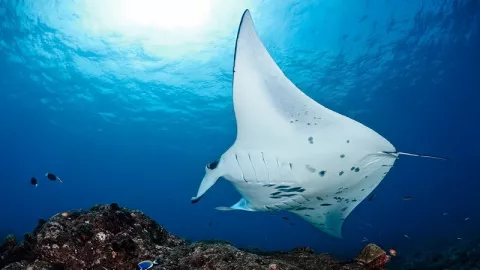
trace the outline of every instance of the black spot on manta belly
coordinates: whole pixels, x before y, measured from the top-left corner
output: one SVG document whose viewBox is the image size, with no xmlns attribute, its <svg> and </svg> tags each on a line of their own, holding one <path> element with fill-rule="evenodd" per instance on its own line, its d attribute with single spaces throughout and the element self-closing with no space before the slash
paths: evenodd
<svg viewBox="0 0 480 270">
<path fill-rule="evenodd" d="M 285 189 L 281 189 L 282 192 L 302 192 L 306 190 L 301 187 L 292 187 L 294 188 Z"/>
<path fill-rule="evenodd" d="M 345 207 L 341 209 L 342 212 L 347 210 L 348 207 Z"/>
<path fill-rule="evenodd" d="M 351 141 L 347 140 L 346 143 L 349 143 Z"/>
<path fill-rule="evenodd" d="M 308 140 L 310 144 L 313 144 L 313 137 L 309 137 Z"/>
<path fill-rule="evenodd" d="M 283 197 L 290 197 L 298 195 L 296 194 L 284 194 L 279 196 Z"/>
<path fill-rule="evenodd" d="M 342 154 L 341 153 L 340 158 L 344 158 L 345 156 L 346 155 Z"/>
<path fill-rule="evenodd" d="M 328 203 L 325 203 L 321 204 L 321 206 L 330 206 L 333 204 Z"/>
<path fill-rule="evenodd" d="M 295 210 L 299 211 L 306 210 L 316 210 L 314 208 L 308 207 L 302 207 L 304 206 L 295 208 Z"/>
<path fill-rule="evenodd" d="M 280 191 L 276 192 L 274 192 L 269 195 L 274 196 L 281 194 L 280 193 L 282 192 Z"/>
<path fill-rule="evenodd" d="M 319 174 L 321 177 L 325 176 L 326 172 L 327 171 L 323 170 L 319 172 Z"/>
<path fill-rule="evenodd" d="M 339 172 L 339 176 L 343 175 L 344 173 L 345 172 L 341 171 Z"/>
<path fill-rule="evenodd" d="M 355 167 L 355 172 L 357 172 L 361 169 L 357 167 L 356 169 Z"/>
<path fill-rule="evenodd" d="M 285 185 L 281 185 L 274 188 L 277 189 L 281 189 L 286 188 L 290 188 L 290 186 Z"/>
<path fill-rule="evenodd" d="M 305 165 L 306 169 L 312 173 L 315 173 L 316 171 L 317 170 L 309 165 Z"/>
</svg>

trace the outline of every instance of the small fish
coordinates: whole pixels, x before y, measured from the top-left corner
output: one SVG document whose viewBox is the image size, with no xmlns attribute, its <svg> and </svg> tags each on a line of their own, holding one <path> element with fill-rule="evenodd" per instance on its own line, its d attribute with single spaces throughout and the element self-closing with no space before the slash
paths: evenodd
<svg viewBox="0 0 480 270">
<path fill-rule="evenodd" d="M 36 178 L 34 177 L 32 177 L 30 181 L 30 183 L 36 187 L 38 187 L 38 183 Z"/>
<path fill-rule="evenodd" d="M 282 217 L 282 219 L 286 220 L 290 220 L 289 219 L 288 217 Z"/>
<path fill-rule="evenodd" d="M 457 238 L 458 240 L 462 240 L 464 238 L 458 237 Z"/>
<path fill-rule="evenodd" d="M 365 242 L 369 240 L 365 237 L 363 237 L 363 240 L 362 238 L 361 242 Z"/>
<path fill-rule="evenodd" d="M 376 194 L 374 194 L 370 195 L 371 196 L 367 199 L 370 201 L 372 201 L 376 196 Z"/>
<path fill-rule="evenodd" d="M 411 200 L 413 198 L 410 196 L 404 196 L 402 199 L 402 200 L 407 201 Z"/>
<path fill-rule="evenodd" d="M 410 239 L 410 237 L 409 236 L 405 234 L 404 237 Z"/>
<path fill-rule="evenodd" d="M 63 183 L 61 179 L 57 176 L 54 174 L 50 173 L 46 173 L 45 175 L 49 180 L 53 181 L 57 180 L 61 183 Z"/>
<path fill-rule="evenodd" d="M 156 259 L 153 261 L 147 260 L 139 262 L 137 266 L 137 270 L 146 270 L 151 268 L 155 265 L 158 265 L 157 259 Z"/>
<path fill-rule="evenodd" d="M 396 256 L 397 255 L 397 251 L 394 249 L 390 248 L 389 251 L 390 255 L 392 256 Z"/>
<path fill-rule="evenodd" d="M 69 213 L 68 215 L 68 212 L 64 212 L 60 214 L 64 217 L 68 217 Z"/>
<path fill-rule="evenodd" d="M 467 217 L 466 216 L 465 221 L 470 220 L 470 219 L 471 218 Z"/>
<path fill-rule="evenodd" d="M 366 226 L 373 227 L 371 224 L 367 223 L 365 223 Z"/>
<path fill-rule="evenodd" d="M 446 213 L 442 213 L 443 216 L 447 216 L 449 214 L 445 212 Z"/>
</svg>

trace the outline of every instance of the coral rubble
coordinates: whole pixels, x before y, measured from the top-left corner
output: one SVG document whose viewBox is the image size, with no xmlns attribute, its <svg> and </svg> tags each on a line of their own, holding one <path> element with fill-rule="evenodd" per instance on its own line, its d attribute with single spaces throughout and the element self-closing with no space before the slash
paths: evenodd
<svg viewBox="0 0 480 270">
<path fill-rule="evenodd" d="M 157 259 L 159 264 L 151 269 L 173 270 L 204 269 L 220 270 L 265 269 L 275 270 L 363 269 L 381 269 L 386 265 L 385 252 L 375 245 L 368 245 L 355 261 L 339 262 L 327 254 L 315 254 L 311 248 L 297 248 L 290 252 L 255 252 L 238 249 L 227 243 L 207 241 L 189 243 L 171 234 L 153 220 L 141 212 L 122 208 L 114 203 L 110 205 L 96 205 L 88 211 L 77 210 L 55 215 L 47 221 L 41 220 L 33 233 L 26 234 L 22 243 L 18 243 L 14 236 L 9 236 L 0 248 L 0 269 L 8 270 L 25 269 L 33 270 L 42 269 L 135 269 L 138 262 L 148 259 Z M 376 251 L 372 258 L 365 255 L 372 251 Z"/>
</svg>

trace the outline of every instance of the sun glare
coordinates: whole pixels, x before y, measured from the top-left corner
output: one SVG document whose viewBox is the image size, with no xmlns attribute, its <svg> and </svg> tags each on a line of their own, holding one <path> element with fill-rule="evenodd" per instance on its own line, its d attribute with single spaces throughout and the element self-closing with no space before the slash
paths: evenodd
<svg viewBox="0 0 480 270">
<path fill-rule="evenodd" d="M 126 24 L 172 30 L 177 29 L 198 29 L 205 25 L 209 17 L 211 9 L 211 0 L 121 0 L 117 2 L 115 9 L 118 14 L 117 18 L 121 20 Z"/>
</svg>

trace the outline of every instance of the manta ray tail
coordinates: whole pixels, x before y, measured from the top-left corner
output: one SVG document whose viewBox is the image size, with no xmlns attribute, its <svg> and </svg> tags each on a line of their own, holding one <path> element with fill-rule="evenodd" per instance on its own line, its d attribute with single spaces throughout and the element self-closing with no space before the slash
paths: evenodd
<svg viewBox="0 0 480 270">
<path fill-rule="evenodd" d="M 448 158 L 443 157 L 428 155 L 416 153 L 414 153 L 398 152 L 399 151 L 394 152 L 386 151 L 382 151 L 383 153 L 393 155 L 403 155 L 410 156 L 421 157 L 434 159 L 447 160 L 451 160 Z"/>
</svg>

